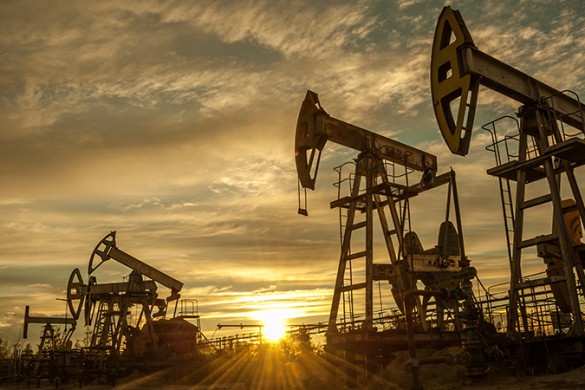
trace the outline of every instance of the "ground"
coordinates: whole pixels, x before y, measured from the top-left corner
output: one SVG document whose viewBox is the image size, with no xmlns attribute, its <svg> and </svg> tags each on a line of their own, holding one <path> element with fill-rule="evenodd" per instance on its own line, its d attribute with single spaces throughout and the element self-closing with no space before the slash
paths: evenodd
<svg viewBox="0 0 585 390">
<path fill-rule="evenodd" d="M 461 389 L 478 390 L 573 390 L 585 388 L 585 367 L 556 375 L 545 375 L 525 377 L 514 377 L 506 376 L 499 378 L 495 376 L 491 376 L 478 383 L 474 383 L 462 381 L 451 383 L 439 383 L 433 380 L 422 380 L 421 384 L 425 390 L 457 390 Z M 139 381 L 130 382 L 119 384 L 113 388 L 106 385 L 91 385 L 83 386 L 83 390 L 135 390 L 150 389 L 173 390 L 202 390 L 206 389 L 245 390 L 245 383 L 239 383 L 208 385 L 167 385 L 159 383 L 146 383 Z M 387 382 L 386 386 L 380 385 L 359 387 L 363 389 L 411 390 L 412 385 L 410 384 L 405 387 L 401 387 Z M 24 384 L 13 384 L 9 385 L 3 384 L 0 388 L 10 390 L 22 390 L 36 388 L 36 386 L 28 387 Z M 265 386 L 254 384 L 251 389 L 258 389 L 274 390 L 286 388 L 276 384 Z M 71 390 L 80 388 L 75 383 L 61 385 L 59 389 Z M 41 383 L 41 389 L 51 389 L 55 388 L 49 382 Z M 326 390 L 324 387 L 319 390 Z"/>
<path fill-rule="evenodd" d="M 345 382 L 339 379 L 344 375 L 339 371 L 337 385 L 332 385 L 323 360 L 312 354 L 311 362 L 303 364 L 307 367 L 312 367 L 310 375 L 288 375 L 292 372 L 290 363 L 284 364 L 277 359 L 278 355 L 267 354 L 263 355 L 262 364 L 249 359 L 215 359 L 213 366 L 213 374 L 206 377 L 207 383 L 211 378 L 212 384 L 200 385 L 171 383 L 160 373 L 147 376 L 137 371 L 128 376 L 117 381 L 116 386 L 109 386 L 99 379 L 83 386 L 84 390 L 146 390 L 151 389 L 174 390 L 197 390 L 210 389 L 243 390 L 329 390 L 345 388 Z M 460 365 L 448 366 L 444 364 L 428 365 L 420 367 L 420 384 L 424 390 L 542 390 L 549 389 L 560 390 L 585 389 L 585 366 L 568 368 L 559 360 L 551 360 L 546 368 L 548 372 L 565 371 L 557 374 L 539 374 L 529 367 L 520 367 L 511 360 L 504 360 L 503 362 L 492 364 L 487 373 L 480 381 L 474 382 L 465 376 L 465 367 Z M 396 354 L 396 359 L 379 371 L 375 378 L 366 378 L 363 371 L 358 373 L 358 381 L 355 388 L 362 390 L 410 390 L 412 386 L 412 374 L 410 369 L 405 363 L 408 359 L 408 351 L 403 351 Z M 437 351 L 420 349 L 416 351 L 418 357 L 435 357 L 458 352 L 455 348 Z M 24 383 L 5 383 L 0 385 L 0 389 L 21 390 L 36 388 L 36 382 L 29 387 Z M 59 389 L 71 390 L 79 388 L 78 382 L 60 384 Z M 55 385 L 47 381 L 42 381 L 40 389 L 54 389 Z M 244 382 L 236 378 L 247 378 Z M 228 375 L 231 371 L 235 375 Z"/>
</svg>

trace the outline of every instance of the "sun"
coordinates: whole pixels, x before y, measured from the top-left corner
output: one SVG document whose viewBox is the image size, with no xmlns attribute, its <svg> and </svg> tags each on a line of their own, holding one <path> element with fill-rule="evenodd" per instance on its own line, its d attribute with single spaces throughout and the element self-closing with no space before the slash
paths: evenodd
<svg viewBox="0 0 585 390">
<path fill-rule="evenodd" d="M 263 326 L 262 331 L 262 335 L 264 339 L 270 342 L 277 342 L 286 336 L 286 319 L 293 318 L 298 314 L 295 310 L 289 309 L 269 309 L 256 313 L 254 317 L 258 320 L 262 321 Z"/>
<path fill-rule="evenodd" d="M 264 338 L 271 342 L 277 342 L 281 339 L 285 337 L 286 333 L 286 329 L 283 319 L 276 318 L 264 322 L 264 326 L 262 330 L 263 339 Z"/>
</svg>

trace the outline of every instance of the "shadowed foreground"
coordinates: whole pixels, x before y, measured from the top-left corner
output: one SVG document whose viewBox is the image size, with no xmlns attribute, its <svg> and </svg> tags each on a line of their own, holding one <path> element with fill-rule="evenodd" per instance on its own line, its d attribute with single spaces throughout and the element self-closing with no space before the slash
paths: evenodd
<svg viewBox="0 0 585 390">
<path fill-rule="evenodd" d="M 192 371 L 173 369 L 161 371 L 148 375 L 135 371 L 117 381 L 114 387 L 105 383 L 101 378 L 82 386 L 87 390 L 125 389 L 129 390 L 151 388 L 171 390 L 204 389 L 272 390 L 301 389 L 327 390 L 332 389 L 347 388 L 347 384 L 357 389 L 376 390 L 388 389 L 393 390 L 412 388 L 410 368 L 406 366 L 407 351 L 398 353 L 395 360 L 379 371 L 377 376 L 367 376 L 365 371 L 358 368 L 357 382 L 348 382 L 345 373 L 347 367 L 342 359 L 327 359 L 323 356 L 306 351 L 293 351 L 273 346 L 264 346 L 258 349 L 247 349 L 234 354 L 221 356 L 198 368 L 192 367 Z M 530 369 L 520 368 L 509 361 L 492 366 L 482 381 L 475 384 L 464 376 L 464 366 L 429 365 L 421 368 L 421 383 L 424 389 L 447 390 L 467 389 L 490 390 L 501 390 L 580 389 L 585 387 L 585 366 L 555 375 L 531 375 Z M 19 383 L 3 383 L 0 387 L 10 389 L 21 389 L 36 388 L 36 383 L 29 386 L 24 381 Z M 420 356 L 441 356 L 455 351 L 449 350 L 433 351 L 421 349 Z M 61 389 L 79 389 L 79 384 L 73 380 L 59 385 Z M 47 389 L 55 388 L 54 383 L 42 381 L 39 387 Z"/>
</svg>

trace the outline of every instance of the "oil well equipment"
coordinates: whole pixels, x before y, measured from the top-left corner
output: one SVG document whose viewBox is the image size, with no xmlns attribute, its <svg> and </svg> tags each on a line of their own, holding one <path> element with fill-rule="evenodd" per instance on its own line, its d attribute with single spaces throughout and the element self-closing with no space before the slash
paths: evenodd
<svg viewBox="0 0 585 390">
<path fill-rule="evenodd" d="M 462 335 L 466 335 L 468 350 L 484 350 L 475 335 L 480 324 L 471 282 L 476 273 L 465 253 L 455 173 L 451 171 L 437 175 L 438 169 L 437 158 L 431 154 L 332 117 L 322 107 L 316 93 L 308 91 L 301 107 L 296 128 L 295 147 L 296 166 L 299 180 L 299 206 L 301 201 L 300 187 L 314 189 L 321 152 L 328 141 L 360 151 L 354 162 L 350 163 L 352 170 L 346 179 L 342 173 L 344 165 L 339 167 L 338 196 L 330 205 L 340 210 L 341 250 L 326 336 L 328 352 L 342 354 L 348 365 L 348 384 L 355 383 L 356 372 L 351 368 L 358 358 L 364 362 L 369 373 L 375 373 L 379 365 L 392 359 L 397 351 L 409 349 L 409 345 L 440 346 L 461 345 Z M 439 224 L 437 245 L 425 250 L 412 228 L 410 199 L 434 189 L 434 199 L 439 199 L 436 188 L 447 185 L 445 217 Z M 374 260 L 374 216 L 379 220 L 385 253 Z M 387 282 L 391 294 L 382 295 L 381 281 Z M 396 308 L 393 314 L 385 314 L 384 309 L 392 306 Z M 349 195 L 343 197 L 341 187 L 348 187 Z M 419 281 L 425 286 L 426 290 L 416 290 Z M 299 207 L 299 214 L 308 216 L 307 210 Z M 416 325 L 410 313 L 416 308 Z M 414 326 L 421 326 L 422 332 L 414 332 Z M 374 294 L 375 282 L 378 282 L 379 292 Z M 469 367 L 470 372 L 477 371 L 477 367 Z M 450 221 L 453 211 L 455 224 Z M 374 313 L 375 306 L 382 309 Z M 361 230 L 361 237 L 356 237 Z"/>
<path fill-rule="evenodd" d="M 433 105 L 440 131 L 452 153 L 464 156 L 468 154 L 479 91 L 482 85 L 521 104 L 515 118 L 508 116 L 496 119 L 481 128 L 490 132 L 492 143 L 486 148 L 495 154 L 496 166 L 488 170 L 488 174 L 498 178 L 503 213 L 510 273 L 509 289 L 498 297 L 486 293 L 485 306 L 491 313 L 494 307 L 505 308 L 507 314 L 506 341 L 503 345 L 511 355 L 534 360 L 557 354 L 567 359 L 583 361 L 584 335 L 583 320 L 585 275 L 583 269 L 585 247 L 582 242 L 582 220 L 585 210 L 575 169 L 585 164 L 584 107 L 577 94 L 569 90 L 560 91 L 484 53 L 477 48 L 459 12 L 445 6 L 439 18 L 433 42 L 431 66 L 431 86 Z M 542 258 L 543 271 L 535 275 L 522 275 L 523 260 L 530 256 Z M 538 236 L 526 235 L 528 219 L 540 229 Z M 508 132 L 505 123 L 512 121 L 514 132 Z M 568 186 L 563 193 L 561 186 Z"/>
<path fill-rule="evenodd" d="M 546 364 L 552 356 L 561 356 L 567 363 L 583 364 L 583 340 L 584 274 L 585 246 L 581 241 L 584 206 L 575 169 L 585 163 L 584 106 L 573 91 L 559 91 L 480 51 L 475 45 L 460 13 L 445 6 L 439 18 L 432 47 L 431 68 L 431 95 L 438 126 L 450 151 L 461 156 L 468 155 L 480 85 L 521 103 L 516 118 L 500 118 L 481 127 L 491 133 L 492 142 L 486 149 L 494 153 L 497 165 L 487 173 L 498 178 L 505 228 L 510 274 L 510 283 L 484 288 L 465 253 L 460 210 L 454 171 L 439 174 L 436 156 L 334 118 L 323 109 L 316 93 L 308 91 L 298 117 L 295 141 L 295 157 L 299 183 L 299 214 L 309 216 L 302 203 L 301 188 L 308 189 L 314 190 L 322 150 L 328 141 L 359 151 L 348 177 L 341 175 L 347 164 L 335 168 L 339 175 L 338 198 L 330 204 L 340 210 L 341 251 L 327 330 L 327 351 L 345 358 L 347 378 L 357 376 L 351 364 L 363 363 L 366 370 L 374 373 L 378 365 L 392 359 L 396 351 L 409 349 L 415 389 L 419 389 L 418 371 L 423 364 L 466 364 L 466 375 L 476 379 L 486 373 L 490 362 L 508 358 L 530 365 Z M 437 246 L 425 250 L 412 229 L 410 199 L 448 183 L 445 217 L 440 226 Z M 417 359 L 416 346 L 440 347 L 461 344 L 463 353 L 438 359 Z M 382 301 L 382 293 L 374 294 L 374 282 L 388 281 L 395 310 L 374 312 L 374 300 Z M 525 214 L 532 211 L 545 220 L 541 234 L 525 237 Z M 544 270 L 539 274 L 523 275 L 522 261 L 529 256 L 542 258 Z M 373 255 L 374 237 L 382 237 L 388 257 L 382 261 Z M 503 120 L 512 120 L 518 134 L 502 133 Z M 486 296 L 475 296 L 472 287 L 474 277 L 484 289 Z M 495 313 L 506 313 L 505 325 L 496 329 Z M 380 221 L 381 234 L 375 236 L 373 227 L 374 213 Z M 529 185 L 544 193 L 531 196 Z M 361 240 L 353 238 L 358 231 L 366 231 Z M 567 186 L 568 198 L 561 194 L 561 185 Z M 342 195 L 341 187 L 349 189 L 349 195 Z M 454 213 L 454 223 L 450 222 L 451 209 Z M 416 289 L 420 281 L 425 290 Z"/>
<path fill-rule="evenodd" d="M 200 321 L 196 299 L 179 299 L 183 283 L 121 250 L 116 246 L 116 232 L 111 232 L 99 242 L 91 254 L 88 267 L 88 280 L 85 284 L 79 269 L 74 269 L 67 285 L 67 298 L 68 312 L 66 318 L 46 317 L 31 317 L 27 306 L 24 318 L 24 339 L 28 336 L 28 325 L 32 323 L 45 323 L 37 356 L 29 361 L 25 376 L 30 380 L 76 379 L 80 381 L 106 375 L 114 380 L 125 371 L 137 368 L 146 373 L 170 367 L 178 370 L 181 365 L 193 363 L 199 357 L 199 346 L 204 338 L 200 330 Z M 129 268 L 130 272 L 123 282 L 113 283 L 98 283 L 95 270 L 108 260 L 113 260 Z M 89 329 L 88 345 L 76 349 L 72 348 L 70 339 L 83 312 L 84 325 Z M 62 339 L 62 345 L 56 345 L 54 328 L 57 323 L 71 326 Z M 159 298 L 158 285 L 166 286 L 171 291 L 167 298 Z M 168 312 L 173 307 L 172 315 Z"/>
</svg>

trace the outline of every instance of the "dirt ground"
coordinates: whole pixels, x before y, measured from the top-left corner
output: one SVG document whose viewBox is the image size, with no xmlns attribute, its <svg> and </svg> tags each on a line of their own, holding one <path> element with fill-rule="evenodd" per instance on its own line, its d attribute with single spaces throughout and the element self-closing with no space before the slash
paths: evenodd
<svg viewBox="0 0 585 390">
<path fill-rule="evenodd" d="M 459 377 L 449 384 L 442 381 L 448 374 L 440 375 L 434 378 L 430 375 L 424 373 L 425 366 L 421 371 L 421 384 L 424 390 L 457 390 L 461 389 L 478 390 L 570 390 L 585 389 L 585 366 L 580 368 L 556 375 L 543 375 L 519 377 L 515 377 L 505 373 L 501 375 L 495 372 L 490 374 L 479 383 L 474 383 Z M 84 390 L 135 390 L 150 389 L 173 390 L 204 390 L 208 389 L 227 390 L 246 390 L 246 386 L 242 383 L 207 385 L 174 385 L 159 383 L 151 383 L 140 381 L 130 381 L 126 383 L 121 383 L 113 387 L 101 384 L 83 385 Z M 394 390 L 411 390 L 412 382 L 399 385 L 395 383 L 379 381 L 357 388 L 365 390 L 379 390 L 383 389 Z M 28 387 L 24 384 L 1 384 L 0 388 L 10 390 L 22 390 L 35 389 L 36 385 Z M 258 389 L 275 390 L 291 388 L 280 384 L 261 385 L 255 384 L 250 388 L 254 390 Z M 78 389 L 78 384 L 74 383 L 62 384 L 59 389 L 69 390 Z M 41 384 L 41 389 L 55 389 L 52 384 L 45 382 Z M 448 368 L 443 365 L 443 370 L 447 373 Z M 323 386 L 318 390 L 327 390 Z M 309 385 L 308 389 L 316 389 Z"/>
<path fill-rule="evenodd" d="M 556 390 L 585 389 L 585 365 L 556 375 L 533 374 L 529 369 L 516 367 L 509 360 L 490 365 L 487 375 L 475 383 L 465 376 L 465 366 L 448 366 L 444 364 L 420 366 L 420 385 L 426 390 L 537 390 L 552 389 Z M 369 382 L 366 386 L 366 390 L 410 390 L 412 386 L 412 374 L 409 368 L 404 363 L 408 358 L 408 350 L 398 353 L 397 358 L 379 373 L 379 377 Z M 457 353 L 458 349 L 448 349 L 440 351 L 418 350 L 417 357 L 430 357 L 443 356 L 447 353 Z"/>
<path fill-rule="evenodd" d="M 571 369 L 552 364 L 548 370 L 562 370 L 566 371 L 555 375 L 535 374 L 529 369 L 516 367 L 510 360 L 491 365 L 485 377 L 475 383 L 465 376 L 465 366 L 429 365 L 420 367 L 420 383 L 424 390 L 541 390 L 549 389 L 562 390 L 585 389 L 585 366 Z M 146 376 L 135 370 L 131 375 L 121 379 L 112 387 L 97 380 L 82 387 L 86 390 L 146 390 L 150 389 L 173 390 L 202 390 L 206 389 L 243 390 L 329 390 L 346 387 L 339 381 L 337 387 L 331 387 L 322 375 L 314 374 L 304 388 L 297 380 L 296 384 L 290 381 L 254 383 L 248 388 L 245 383 L 218 383 L 211 385 L 181 385 L 165 383 L 159 375 Z M 404 364 L 408 359 L 408 350 L 397 354 L 396 359 L 382 370 L 372 379 L 358 378 L 360 383 L 357 389 L 364 390 L 410 390 L 412 386 L 412 375 L 409 367 Z M 437 351 L 427 350 L 417 350 L 418 357 L 430 357 L 443 356 L 448 353 L 457 353 L 456 348 Z M 2 383 L 0 389 L 17 390 L 36 389 L 36 382 L 29 387 L 24 383 Z M 80 388 L 77 382 L 60 384 L 59 389 L 71 390 Z M 55 385 L 47 381 L 42 381 L 40 389 L 54 389 Z"/>
</svg>

